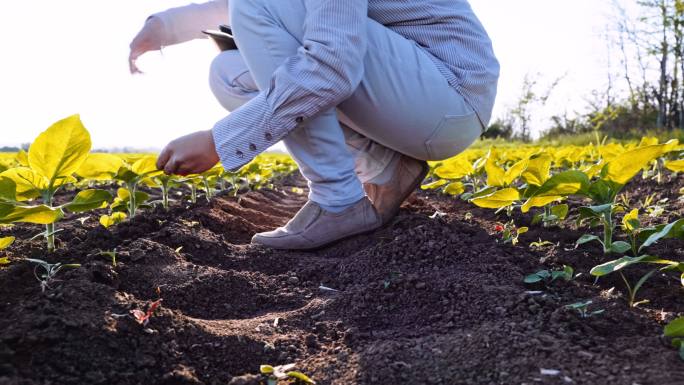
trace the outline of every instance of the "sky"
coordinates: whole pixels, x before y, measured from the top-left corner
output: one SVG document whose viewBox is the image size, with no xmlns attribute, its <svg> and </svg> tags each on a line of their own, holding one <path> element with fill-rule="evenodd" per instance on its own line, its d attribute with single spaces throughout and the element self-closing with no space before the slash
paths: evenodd
<svg viewBox="0 0 684 385">
<path fill-rule="evenodd" d="M 209 40 L 198 40 L 143 56 L 138 62 L 145 75 L 130 76 L 127 61 L 129 44 L 150 13 L 189 3 L 177 0 L 121 0 L 106 3 L 89 0 L 33 0 L 0 3 L 0 38 L 2 53 L 0 60 L 0 146 L 27 143 L 57 120 L 78 112 L 91 134 L 94 148 L 118 148 L 159 149 L 176 137 L 199 130 L 209 129 L 227 113 L 214 99 L 208 85 L 208 67 L 217 50 Z M 502 68 L 494 116 L 501 116 L 514 102 L 521 91 L 520 87 L 525 74 L 539 74 L 542 85 L 560 76 L 564 76 L 546 107 L 537 114 L 536 130 L 544 129 L 543 118 L 557 113 L 582 111 L 585 97 L 593 90 L 605 84 L 607 56 L 603 34 L 610 21 L 609 0 L 471 0 L 471 5 L 489 33 Z"/>
</svg>

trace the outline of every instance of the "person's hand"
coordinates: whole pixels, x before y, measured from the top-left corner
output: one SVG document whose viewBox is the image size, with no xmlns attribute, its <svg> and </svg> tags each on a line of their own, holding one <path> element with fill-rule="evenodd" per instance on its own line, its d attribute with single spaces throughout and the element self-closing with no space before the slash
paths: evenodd
<svg viewBox="0 0 684 385">
<path fill-rule="evenodd" d="M 184 176 L 190 174 L 198 174 L 210 169 L 219 161 L 219 157 L 216 152 L 213 137 L 211 130 L 206 130 L 193 133 L 176 139 L 169 143 L 163 150 L 159 156 L 157 162 L 157 168 L 170 175 L 173 174 Z"/>
<path fill-rule="evenodd" d="M 155 16 L 148 18 L 143 27 L 138 33 L 130 44 L 129 65 L 131 74 L 142 73 L 136 65 L 136 60 L 142 55 L 147 52 L 159 50 L 162 48 L 164 41 L 164 26 L 162 21 Z"/>
</svg>

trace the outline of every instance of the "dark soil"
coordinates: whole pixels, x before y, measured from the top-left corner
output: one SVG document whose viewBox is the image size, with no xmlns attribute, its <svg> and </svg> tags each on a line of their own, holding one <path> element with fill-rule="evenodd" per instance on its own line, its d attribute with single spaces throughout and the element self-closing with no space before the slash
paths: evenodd
<svg viewBox="0 0 684 385">
<path fill-rule="evenodd" d="M 239 198 L 223 196 L 187 207 L 178 201 L 170 211 L 149 210 L 128 222 L 107 230 L 97 224 L 97 214 L 80 223 L 85 214 L 62 221 L 57 253 L 46 255 L 41 240 L 28 241 L 41 228 L 26 225 L 0 230 L 0 235 L 15 234 L 19 239 L 7 252 L 13 264 L 0 271 L 0 384 L 257 384 L 259 364 L 294 364 L 321 384 L 684 384 L 684 362 L 661 338 L 663 324 L 684 312 L 681 285 L 677 276 L 653 276 L 639 295 L 652 301 L 634 310 L 627 306 L 622 281 L 609 276 L 596 284 L 587 271 L 606 258 L 595 245 L 574 248 L 574 241 L 589 229 L 577 229 L 569 220 L 561 228 L 533 226 L 517 246 L 501 243 L 493 227 L 510 219 L 456 199 L 421 192 L 406 203 L 399 216 L 389 226 L 315 252 L 274 251 L 248 245 L 251 234 L 284 224 L 307 199 L 287 188 L 246 193 Z M 682 177 L 659 186 L 645 181 L 626 189 L 633 203 L 655 192 L 670 219 L 683 215 L 684 204 L 676 194 L 684 184 Z M 22 257 L 83 264 L 81 268 L 62 270 L 43 294 L 31 267 Z M 523 277 L 542 268 L 556 268 L 569 263 L 582 275 L 570 282 L 559 281 L 547 286 L 525 286 Z M 652 252 L 671 259 L 684 260 L 684 241 L 665 241 Z M 146 310 L 159 297 L 164 301 L 145 327 L 128 315 L 132 309 Z M 565 305 L 592 299 L 590 310 L 605 309 L 604 313 L 584 319 Z M 117 250 L 117 267 L 99 251 Z M 531 215 L 513 215 L 518 226 L 529 224 Z M 529 244 L 540 239 L 554 243 L 539 249 Z M 633 280 L 646 270 L 635 269 L 627 274 Z"/>
</svg>

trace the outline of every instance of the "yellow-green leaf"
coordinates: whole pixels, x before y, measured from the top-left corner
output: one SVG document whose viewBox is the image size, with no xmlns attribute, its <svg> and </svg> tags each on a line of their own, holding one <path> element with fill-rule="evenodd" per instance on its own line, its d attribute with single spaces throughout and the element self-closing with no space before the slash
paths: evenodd
<svg viewBox="0 0 684 385">
<path fill-rule="evenodd" d="M 664 144 L 640 147 L 621 153 L 608 162 L 605 167 L 602 174 L 602 178 L 624 185 L 652 161 L 672 149 L 676 142 L 671 141 Z"/>
<path fill-rule="evenodd" d="M 8 247 L 15 241 L 15 237 L 11 236 L 7 237 L 0 238 L 0 250 L 2 250 Z"/>
<path fill-rule="evenodd" d="M 52 208 L 44 205 L 34 206 L 11 206 L 0 203 L 0 224 L 7 224 L 17 222 L 40 224 L 44 225 L 54 223 L 63 217 L 63 211 L 58 208 Z"/>
<path fill-rule="evenodd" d="M 136 161 L 132 166 L 131 170 L 138 175 L 141 176 L 145 175 L 150 176 L 163 172 L 157 169 L 156 164 L 157 158 L 153 156 L 146 156 Z"/>
<path fill-rule="evenodd" d="M 546 153 L 542 153 L 530 159 L 525 170 L 524 171 L 521 176 L 529 185 L 540 186 L 550 178 L 550 170 L 552 161 L 552 157 Z"/>
<path fill-rule="evenodd" d="M 516 179 L 520 177 L 523 172 L 527 167 L 528 163 L 528 159 L 522 159 L 511 166 L 505 173 L 504 177 L 504 181 L 505 185 L 509 185 L 513 183 Z"/>
<path fill-rule="evenodd" d="M 40 191 L 45 189 L 49 186 L 47 180 L 43 177 L 35 173 L 32 169 L 25 167 L 16 167 L 0 173 L 0 177 L 4 177 L 12 180 L 15 184 L 15 188 L 16 200 L 23 201 L 35 198 L 40 196 Z"/>
<path fill-rule="evenodd" d="M 639 210 L 635 208 L 635 209 L 631 210 L 628 214 L 624 215 L 622 222 L 624 229 L 630 232 L 632 232 L 640 227 L 639 216 Z"/>
<path fill-rule="evenodd" d="M 81 122 L 79 115 L 74 115 L 56 123 L 38 136 L 29 148 L 28 157 L 30 168 L 39 175 L 48 180 L 48 185 L 52 185 L 60 178 L 71 177 L 79 168 L 86 158 L 91 147 L 90 135 Z"/>
<path fill-rule="evenodd" d="M 92 189 L 80 191 L 70 203 L 65 206 L 73 213 L 78 213 L 104 207 L 112 200 L 112 196 L 108 191 Z"/>
<path fill-rule="evenodd" d="M 315 384 L 315 382 L 310 378 L 306 375 L 300 372 L 296 371 L 291 371 L 287 373 L 287 377 L 293 378 L 308 384 Z"/>
<path fill-rule="evenodd" d="M 269 365 L 260 365 L 260 373 L 262 374 L 269 375 L 273 373 L 274 371 L 274 370 L 273 366 Z"/>
<path fill-rule="evenodd" d="M 503 187 L 505 184 L 505 173 L 504 169 L 498 166 L 494 158 L 494 152 L 492 151 L 485 164 L 485 171 L 487 175 L 487 185 L 493 187 Z"/>
<path fill-rule="evenodd" d="M 84 162 L 76 172 L 80 176 L 87 179 L 101 181 L 107 181 L 112 179 L 116 175 L 120 168 L 124 166 L 125 162 L 121 157 L 115 155 L 102 153 L 96 153 L 92 154 L 89 154 Z"/>
<path fill-rule="evenodd" d="M 20 166 L 29 167 L 28 155 L 26 151 L 22 149 L 17 153 L 16 157 L 16 161 Z"/>
<path fill-rule="evenodd" d="M 504 188 L 506 189 L 499 190 L 491 194 L 482 197 L 476 198 L 471 200 L 472 203 L 480 207 L 497 209 L 509 206 L 514 203 L 520 199 L 520 195 L 519 191 L 513 188 Z"/>
<path fill-rule="evenodd" d="M 125 213 L 121 212 L 116 212 L 111 215 L 102 215 L 100 218 L 99 222 L 103 227 L 108 228 L 112 226 L 123 222 L 126 218 L 127 217 Z"/>
<path fill-rule="evenodd" d="M 547 205 L 565 199 L 561 196 L 538 196 L 529 198 L 522 206 L 521 211 L 526 214 L 531 208 L 536 207 L 543 207 Z"/>
<path fill-rule="evenodd" d="M 454 196 L 459 195 L 465 192 L 465 187 L 462 182 L 452 182 L 443 189 L 444 193 Z"/>
<path fill-rule="evenodd" d="M 679 159 L 681 160 L 670 161 L 665 163 L 664 166 L 668 169 L 674 172 L 684 172 L 684 159 Z"/>
<path fill-rule="evenodd" d="M 439 178 L 454 180 L 460 179 L 473 173 L 474 171 L 472 164 L 466 159 L 459 157 L 444 161 L 442 165 L 436 168 L 434 172 Z"/>
<path fill-rule="evenodd" d="M 420 186 L 422 190 L 433 190 L 448 184 L 448 181 L 443 179 L 439 179 L 439 180 Z"/>
</svg>

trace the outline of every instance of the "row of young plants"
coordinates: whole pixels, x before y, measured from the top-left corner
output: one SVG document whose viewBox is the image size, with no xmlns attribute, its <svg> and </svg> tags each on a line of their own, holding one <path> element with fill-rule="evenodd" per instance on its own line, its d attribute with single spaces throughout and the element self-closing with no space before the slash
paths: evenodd
<svg viewBox="0 0 684 385">
<path fill-rule="evenodd" d="M 644 138 L 639 143 L 590 145 L 584 147 L 572 146 L 556 148 L 532 147 L 505 149 L 470 150 L 452 159 L 432 164 L 431 177 L 422 189 L 436 189 L 468 201 L 477 206 L 502 211 L 510 216 L 517 208 L 523 213 L 533 213 L 532 224 L 547 227 L 559 225 L 572 214 L 578 228 L 585 224 L 591 229 L 600 227 L 600 234 L 588 233 L 576 240 L 577 248 L 592 242 L 600 244 L 604 255 L 602 263 L 592 268 L 589 273 L 597 279 L 612 274 L 619 274 L 625 284 L 629 306 L 634 307 L 649 301 L 636 299 L 638 291 L 651 276 L 660 273 L 669 274 L 676 273 L 684 286 L 684 263 L 652 253 L 652 246 L 663 239 L 671 238 L 684 239 L 684 218 L 667 223 L 645 226 L 640 209 L 633 206 L 622 192 L 625 186 L 637 176 L 659 185 L 669 173 L 684 172 L 684 147 L 675 140 L 660 144 L 656 138 Z M 573 269 L 567 266 L 563 270 L 553 271 L 543 270 L 527 277 L 526 282 L 551 282 L 559 278 L 569 280 L 574 278 Z M 665 333 L 680 350 L 680 354 L 684 360 L 684 318 L 678 318 L 665 329 Z M 512 220 L 496 229 L 505 241 L 517 243 L 519 235 L 527 231 L 526 227 L 517 228 Z M 623 271 L 637 265 L 652 266 L 649 270 L 635 282 L 630 282 Z M 655 205 L 652 209 L 647 201 L 643 206 L 651 211 L 649 217 L 663 217 L 664 209 Z M 588 302 L 569 305 L 586 315 L 597 314 L 586 310 Z M 568 205 L 568 200 L 582 203 L 577 207 Z"/>
<path fill-rule="evenodd" d="M 58 224 L 66 215 L 106 209 L 107 213 L 100 216 L 99 223 L 107 228 L 139 215 L 140 210 L 157 206 L 169 209 L 174 197 L 195 204 L 201 195 L 209 201 L 219 192 L 224 191 L 235 196 L 240 192 L 270 187 L 296 170 L 296 165 L 288 155 L 263 154 L 237 172 L 226 171 L 219 165 L 201 174 L 185 175 L 167 175 L 156 169 L 156 155 L 92 153 L 90 135 L 77 114 L 55 123 L 35 139 L 28 150 L 14 154 L 0 153 L 0 226 L 24 223 L 44 225 L 46 229 L 35 237 L 44 237 L 47 253 L 55 250 L 55 237 L 59 232 Z M 57 262 L 50 263 L 42 259 L 25 259 L 34 265 L 34 274 L 44 292 L 48 290 L 56 275 L 65 268 L 79 268 L 81 264 Z M 274 384 L 281 380 L 294 379 L 304 383 L 316 383 L 306 375 L 293 369 L 292 364 L 281 366 L 262 365 L 260 371 L 267 383 Z M 162 302 L 160 298 L 148 305 L 147 311 L 133 310 L 128 315 L 145 328 Z M 0 252 L 13 244 L 15 236 L 0 237 Z M 112 264 L 116 268 L 116 251 L 106 251 L 99 254 L 111 258 Z M 148 191 L 157 189 L 160 199 L 152 200 Z M 0 267 L 11 263 L 7 257 L 0 257 Z M 61 203 L 62 196 L 74 195 L 67 203 Z M 60 195 L 64 191 L 73 193 Z"/>
<path fill-rule="evenodd" d="M 4 156 L 0 165 L 0 225 L 15 223 L 31 223 L 45 225 L 45 231 L 39 235 L 45 238 L 48 251 L 54 251 L 58 223 L 68 213 L 81 213 L 97 209 L 107 209 L 109 213 L 101 216 L 100 223 L 106 227 L 119 223 L 136 215 L 140 209 L 159 205 L 168 210 L 171 200 L 171 191 L 185 186 L 189 192 L 189 200 L 195 204 L 200 193 L 209 200 L 219 191 L 231 191 L 234 196 L 243 189 L 258 189 L 288 175 L 296 169 L 295 163 L 285 155 L 263 155 L 236 173 L 227 171 L 218 165 L 201 174 L 182 176 L 165 174 L 156 168 L 156 155 L 119 155 L 103 153 L 91 153 L 91 138 L 77 114 L 54 124 L 35 139 L 27 152 L 22 151 L 12 157 Z M 59 191 L 72 191 L 76 194 L 70 202 L 57 204 L 55 199 Z M 161 197 L 159 201 L 151 201 L 149 194 L 141 190 L 141 186 L 151 189 L 158 189 Z M 115 194 L 110 193 L 112 184 L 118 186 Z"/>
<path fill-rule="evenodd" d="M 270 154 L 261 156 L 238 172 L 227 172 L 218 165 L 203 174 L 182 176 L 165 174 L 156 168 L 156 156 L 150 155 L 91 153 L 91 143 L 90 134 L 83 125 L 78 114 L 59 121 L 40 134 L 33 142 L 27 152 L 23 151 L 16 154 L 3 154 L 0 158 L 0 226 L 10 226 L 16 223 L 27 223 L 43 225 L 45 230 L 31 238 L 44 238 L 47 252 L 53 252 L 56 246 L 55 237 L 60 231 L 58 224 L 68 214 L 84 213 L 96 210 L 107 210 L 106 214 L 100 216 L 99 223 L 107 228 L 122 222 L 137 215 L 142 208 L 151 208 L 157 204 L 167 210 L 172 200 L 170 191 L 177 189 L 178 195 L 189 189 L 188 200 L 194 204 L 201 192 L 208 201 L 219 191 L 227 191 L 235 196 L 240 191 L 255 189 L 270 185 L 278 179 L 286 176 L 296 169 L 295 163 L 286 155 Z M 34 273 L 43 290 L 48 289 L 56 274 L 65 268 L 78 268 L 78 264 L 49 263 L 42 259 L 25 259 L 35 265 Z M 10 246 L 16 240 L 12 236 L 0 237 L 0 251 Z M 148 190 L 159 189 L 160 200 L 152 200 L 142 187 Z M 0 259 L 0 266 L 11 263 L 6 256 Z M 69 201 L 63 203 L 63 196 L 73 196 Z M 58 195 L 62 190 L 71 194 Z M 115 265 L 115 253 L 112 260 Z"/>
</svg>

